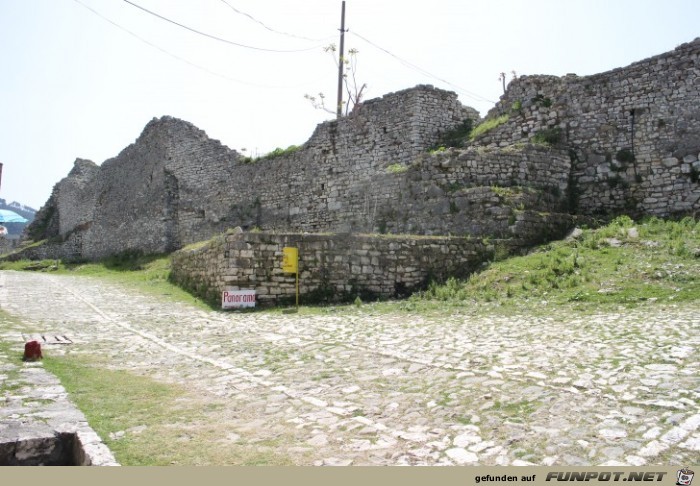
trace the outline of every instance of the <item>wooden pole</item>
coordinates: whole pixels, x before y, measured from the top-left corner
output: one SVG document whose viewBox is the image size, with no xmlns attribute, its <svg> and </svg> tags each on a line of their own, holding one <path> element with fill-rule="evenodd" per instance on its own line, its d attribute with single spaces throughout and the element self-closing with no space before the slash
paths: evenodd
<svg viewBox="0 0 700 486">
<path fill-rule="evenodd" d="M 343 75 L 344 63 L 344 45 L 345 23 L 345 0 L 342 1 L 341 18 L 340 39 L 339 60 L 338 64 L 339 68 L 338 83 L 337 112 L 337 116 L 338 118 L 342 117 L 343 95 L 343 83 L 344 79 Z"/>
</svg>

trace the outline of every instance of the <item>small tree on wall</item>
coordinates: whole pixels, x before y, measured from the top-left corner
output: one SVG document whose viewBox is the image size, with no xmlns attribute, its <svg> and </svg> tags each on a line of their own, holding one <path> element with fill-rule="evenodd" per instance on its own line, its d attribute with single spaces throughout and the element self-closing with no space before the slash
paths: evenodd
<svg viewBox="0 0 700 486">
<path fill-rule="evenodd" d="M 347 101 L 343 101 L 343 110 L 345 117 L 362 103 L 364 92 L 367 87 L 366 83 L 359 84 L 357 78 L 357 55 L 359 51 L 353 47 L 340 61 L 344 63 L 345 67 L 345 72 L 343 76 L 343 82 L 347 96 Z M 326 96 L 320 91 L 316 97 L 305 93 L 304 97 L 309 100 L 314 108 L 322 110 L 332 114 L 336 114 L 336 110 L 328 107 L 325 103 Z M 330 44 L 324 48 L 324 52 L 329 53 L 333 59 L 337 68 L 339 61 L 336 57 L 337 48 L 335 44 Z"/>
<path fill-rule="evenodd" d="M 498 79 L 502 84 L 503 93 L 505 94 L 506 92 L 506 80 L 507 80 L 505 72 L 501 72 Z M 514 80 L 518 78 L 517 74 L 515 70 L 511 70 L 512 80 Z"/>
</svg>

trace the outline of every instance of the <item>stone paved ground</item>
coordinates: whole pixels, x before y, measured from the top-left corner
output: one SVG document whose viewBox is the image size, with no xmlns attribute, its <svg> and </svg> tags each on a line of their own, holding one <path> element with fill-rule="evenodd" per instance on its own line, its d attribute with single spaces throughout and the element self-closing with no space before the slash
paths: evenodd
<svg viewBox="0 0 700 486">
<path fill-rule="evenodd" d="M 108 354 L 114 368 L 125 369 L 164 381 L 182 383 L 202 397 L 225 402 L 210 418 L 229 430 L 229 440 L 253 444 L 274 438 L 280 453 L 298 464 L 417 465 L 477 464 L 482 465 L 680 465 L 700 463 L 700 305 L 656 306 L 634 311 L 580 315 L 555 311 L 548 317 L 471 317 L 451 313 L 438 318 L 407 315 L 372 315 L 360 312 L 310 316 L 284 315 L 262 312 L 249 314 L 208 312 L 177 304 L 165 303 L 92 279 L 0 271 L 0 307 L 33 328 L 73 337 L 72 350 Z"/>
</svg>

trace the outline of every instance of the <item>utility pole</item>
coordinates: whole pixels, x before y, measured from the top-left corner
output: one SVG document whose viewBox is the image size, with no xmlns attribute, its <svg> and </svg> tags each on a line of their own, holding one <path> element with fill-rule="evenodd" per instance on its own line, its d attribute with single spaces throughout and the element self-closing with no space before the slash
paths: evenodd
<svg viewBox="0 0 700 486">
<path fill-rule="evenodd" d="M 339 68 L 338 82 L 337 115 L 338 118 L 342 117 L 343 95 L 343 83 L 344 53 L 344 35 L 346 31 L 345 28 L 345 0 L 343 0 L 342 3 L 341 17 L 340 38 L 339 60 L 338 64 Z"/>
</svg>

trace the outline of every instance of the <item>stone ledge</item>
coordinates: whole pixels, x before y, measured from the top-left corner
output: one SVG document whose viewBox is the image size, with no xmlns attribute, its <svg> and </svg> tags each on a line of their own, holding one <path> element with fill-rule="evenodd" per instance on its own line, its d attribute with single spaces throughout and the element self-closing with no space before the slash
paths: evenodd
<svg viewBox="0 0 700 486">
<path fill-rule="evenodd" d="M 65 390 L 56 377 L 45 370 L 41 363 L 23 363 L 18 360 L 22 353 L 21 346 L 12 349 L 12 353 L 17 356 L 18 364 L 11 362 L 6 355 L 0 354 L 0 362 L 4 369 L 13 368 L 20 368 L 19 378 L 5 378 L 5 384 L 18 385 L 16 393 L 6 392 L 2 408 L 4 418 L 0 419 L 0 466 L 27 465 L 35 465 L 118 466 L 116 459 L 98 435 L 89 425 L 84 415 L 68 398 Z"/>
</svg>

